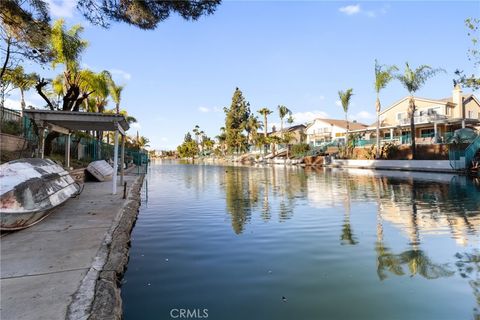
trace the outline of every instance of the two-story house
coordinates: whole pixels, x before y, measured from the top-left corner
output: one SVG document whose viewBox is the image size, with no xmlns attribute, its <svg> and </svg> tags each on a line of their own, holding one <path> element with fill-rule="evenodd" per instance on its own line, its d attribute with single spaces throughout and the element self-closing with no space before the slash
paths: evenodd
<svg viewBox="0 0 480 320">
<path fill-rule="evenodd" d="M 456 129 L 468 127 L 474 129 L 480 125 L 480 101 L 472 94 L 463 94 L 460 85 L 456 85 L 452 92 L 452 96 L 444 99 L 430 99 L 415 97 L 416 110 L 414 116 L 416 143 L 425 144 L 446 142 Z M 393 141 L 407 144 L 411 142 L 410 119 L 408 111 L 409 107 L 409 97 L 407 96 L 384 110 L 380 114 L 380 137 L 383 142 L 388 141 Z M 369 132 L 374 133 L 376 128 L 376 122 L 367 128 Z"/>
<path fill-rule="evenodd" d="M 317 118 L 311 123 L 307 127 L 305 131 L 307 139 L 307 143 L 314 147 L 319 146 L 325 143 L 332 142 L 345 143 L 345 136 L 347 132 L 347 121 L 343 120 L 331 119 L 327 119 Z M 365 130 L 367 127 L 367 125 L 354 121 L 350 122 L 349 120 L 348 125 L 349 131 L 356 131 Z"/>
</svg>

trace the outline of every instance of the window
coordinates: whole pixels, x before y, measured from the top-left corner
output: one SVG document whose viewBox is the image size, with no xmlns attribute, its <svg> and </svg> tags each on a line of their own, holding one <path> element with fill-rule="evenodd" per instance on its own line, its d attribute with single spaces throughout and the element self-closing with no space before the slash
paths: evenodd
<svg viewBox="0 0 480 320">
<path fill-rule="evenodd" d="M 385 132 L 384 135 L 384 139 L 390 139 L 390 132 Z"/>
<path fill-rule="evenodd" d="M 468 112 L 468 118 L 472 119 L 476 118 L 474 116 L 474 111 L 470 110 Z"/>
<path fill-rule="evenodd" d="M 434 129 L 422 129 L 421 132 L 421 137 L 424 138 L 434 137 L 435 132 Z"/>
</svg>

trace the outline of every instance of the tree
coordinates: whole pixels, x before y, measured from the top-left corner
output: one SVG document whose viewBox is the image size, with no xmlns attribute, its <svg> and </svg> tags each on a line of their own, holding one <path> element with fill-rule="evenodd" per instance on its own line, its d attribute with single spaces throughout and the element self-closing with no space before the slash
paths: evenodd
<svg viewBox="0 0 480 320">
<path fill-rule="evenodd" d="M 26 106 L 24 93 L 33 87 L 37 81 L 38 75 L 35 73 L 25 74 L 22 66 L 18 66 L 12 70 L 8 69 L 4 75 L 4 81 L 11 84 L 14 88 L 18 88 L 20 92 L 21 98 L 21 105 L 22 113 Z"/>
<path fill-rule="evenodd" d="M 116 85 L 113 80 L 112 80 L 109 85 L 109 89 L 110 95 L 112 99 L 115 104 L 116 108 L 115 107 L 116 113 L 116 114 L 120 114 L 120 107 L 121 97 L 124 87 L 123 85 Z"/>
<path fill-rule="evenodd" d="M 65 30 L 64 21 L 61 19 L 54 23 L 52 28 L 51 43 L 54 56 L 52 63 L 53 69 L 59 64 L 64 64 L 64 71 L 62 77 L 57 78 L 57 82 L 61 83 L 62 101 L 62 105 L 61 110 L 68 111 L 78 111 L 84 101 L 93 92 L 87 92 L 82 89 L 83 82 L 87 79 L 92 78 L 92 71 L 87 71 L 81 72 L 78 66 L 81 54 L 87 46 L 87 42 L 79 37 L 84 29 L 79 25 L 74 25 L 70 30 Z M 55 110 L 55 105 L 42 90 L 49 84 L 49 81 L 40 78 L 35 87 L 40 96 L 44 99 L 51 110 Z"/>
<path fill-rule="evenodd" d="M 1 63 L 0 76 L 1 81 L 7 69 L 13 69 L 17 63 L 23 59 L 27 59 L 41 63 L 46 63 L 52 59 L 52 54 L 50 44 L 50 19 L 48 11 L 48 6 L 45 1 L 33 0 L 4 0 L 0 2 L 0 33 L 1 43 L 0 50 L 4 59 Z"/>
<path fill-rule="evenodd" d="M 258 134 L 258 130 L 262 128 L 262 124 L 258 119 L 257 117 L 252 114 L 251 113 L 248 119 L 246 128 L 247 134 L 247 140 L 250 145 L 256 138 Z"/>
<path fill-rule="evenodd" d="M 264 117 L 263 127 L 264 129 L 264 136 L 267 137 L 268 127 L 268 123 L 267 119 L 268 115 L 269 115 L 274 112 L 270 110 L 266 107 L 263 108 L 257 111 L 260 114 Z"/>
<path fill-rule="evenodd" d="M 190 132 L 187 132 L 187 133 L 184 138 L 184 142 L 181 145 L 177 147 L 177 152 L 179 153 L 180 157 L 186 158 L 190 158 L 194 159 L 195 157 L 198 153 L 199 152 L 198 145 L 192 138 Z"/>
<path fill-rule="evenodd" d="M 283 139 L 284 133 L 283 134 L 284 125 L 284 120 L 285 116 L 290 115 L 293 113 L 285 106 L 283 105 L 278 105 L 278 108 L 279 116 L 281 120 L 281 134 Z"/>
<path fill-rule="evenodd" d="M 377 117 L 376 134 L 376 143 L 377 149 L 376 154 L 376 158 L 379 159 L 380 155 L 380 117 L 381 105 L 380 101 L 379 96 L 380 91 L 394 78 L 393 72 L 397 71 L 399 69 L 395 66 L 388 66 L 380 65 L 375 58 L 375 81 L 374 86 L 376 94 L 376 113 Z"/>
<path fill-rule="evenodd" d="M 444 70 L 439 68 L 435 69 L 427 65 L 422 65 L 412 71 L 407 61 L 405 68 L 404 73 L 395 75 L 395 78 L 399 80 L 402 85 L 406 88 L 409 93 L 409 108 L 408 112 L 410 120 L 411 142 L 412 155 L 412 159 L 416 158 L 415 130 L 415 124 L 414 120 L 416 109 L 415 100 L 413 94 L 419 90 L 426 82 L 430 78 L 440 72 L 444 72 Z"/>
<path fill-rule="evenodd" d="M 264 142 L 265 140 L 264 148 L 264 152 L 266 155 L 267 147 L 267 141 L 268 123 L 268 115 L 269 115 L 274 112 L 270 110 L 266 107 L 264 107 L 256 112 L 260 113 L 259 114 L 263 115 L 264 119 L 263 123 L 264 135 Z"/>
<path fill-rule="evenodd" d="M 110 25 L 109 21 L 124 22 L 142 29 L 155 29 L 159 23 L 167 19 L 171 13 L 176 13 L 186 20 L 198 20 L 201 16 L 206 15 L 213 14 L 221 0 L 181 0 L 176 1 L 154 0 L 150 1 L 138 0 L 130 0 L 126 1 L 116 0 L 107 0 L 103 1 L 91 0 L 78 0 L 77 6 L 86 19 L 96 25 L 107 27 Z"/>
<path fill-rule="evenodd" d="M 226 144 L 229 152 L 237 151 L 236 152 L 246 149 L 247 143 L 245 135 L 243 133 L 247 126 L 247 122 L 250 115 L 250 104 L 245 99 L 241 90 L 237 87 L 233 95 L 230 108 L 224 108 L 224 112 L 226 113 L 225 125 L 226 139 Z"/>
<path fill-rule="evenodd" d="M 473 66 L 477 71 L 480 66 L 480 49 L 478 48 L 479 42 L 479 37 L 478 33 L 480 21 L 480 19 L 476 18 L 468 18 L 465 20 L 465 24 L 468 29 L 468 36 L 471 37 L 472 48 L 468 49 L 467 55 L 469 60 L 473 62 Z M 474 90 L 478 90 L 480 87 L 480 78 L 474 74 L 472 74 L 469 76 L 465 75 L 463 71 L 457 69 L 455 72 L 458 78 L 454 80 L 454 86 L 458 83 L 462 84 L 464 87 L 468 87 Z"/>
<path fill-rule="evenodd" d="M 341 105 L 345 113 L 346 129 L 345 140 L 345 144 L 347 144 L 348 140 L 349 127 L 348 116 L 348 110 L 351 98 L 353 95 L 353 90 L 354 89 L 350 88 L 345 91 L 339 91 L 338 94 L 340 99 Z"/>
</svg>

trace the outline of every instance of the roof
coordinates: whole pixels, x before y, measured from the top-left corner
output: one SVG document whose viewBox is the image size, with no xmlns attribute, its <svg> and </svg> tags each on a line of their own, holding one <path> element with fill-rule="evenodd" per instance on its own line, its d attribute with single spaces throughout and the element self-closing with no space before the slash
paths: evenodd
<svg viewBox="0 0 480 320">
<path fill-rule="evenodd" d="M 34 120 L 38 125 L 42 122 L 53 125 L 58 126 L 60 129 L 72 131 L 83 130 L 106 131 L 114 131 L 118 129 L 123 133 L 129 129 L 129 125 L 124 116 L 122 115 L 85 112 L 50 110 L 38 110 L 28 109 L 23 111 L 26 116 Z"/>
<path fill-rule="evenodd" d="M 299 124 L 301 125 L 296 125 L 285 128 L 282 130 L 278 130 L 267 133 L 269 134 L 277 133 L 286 132 L 291 132 L 303 129 L 304 129 L 307 127 L 303 124 Z"/>
<path fill-rule="evenodd" d="M 318 118 L 314 121 L 318 120 L 331 124 L 331 125 L 346 129 L 347 127 L 347 121 L 343 120 L 333 119 L 328 119 Z M 350 130 L 360 130 L 369 127 L 365 124 L 357 122 L 348 121 L 348 125 Z"/>
</svg>

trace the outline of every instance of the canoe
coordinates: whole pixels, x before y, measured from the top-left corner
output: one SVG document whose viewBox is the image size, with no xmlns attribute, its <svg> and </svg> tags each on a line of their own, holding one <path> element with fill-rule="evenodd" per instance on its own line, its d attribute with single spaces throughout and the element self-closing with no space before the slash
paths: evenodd
<svg viewBox="0 0 480 320">
<path fill-rule="evenodd" d="M 100 182 L 111 180 L 113 175 L 113 168 L 104 160 L 97 160 L 99 161 L 94 161 L 89 164 L 86 169 L 91 175 L 99 181 L 102 181 Z"/>
<path fill-rule="evenodd" d="M 4 231 L 17 230 L 29 227 L 37 223 L 42 220 L 50 214 L 54 208 L 62 204 L 72 197 L 78 194 L 80 187 L 69 174 L 60 166 L 48 159 L 30 158 L 32 159 L 22 159 L 16 160 L 0 165 L 0 230 Z"/>
</svg>

